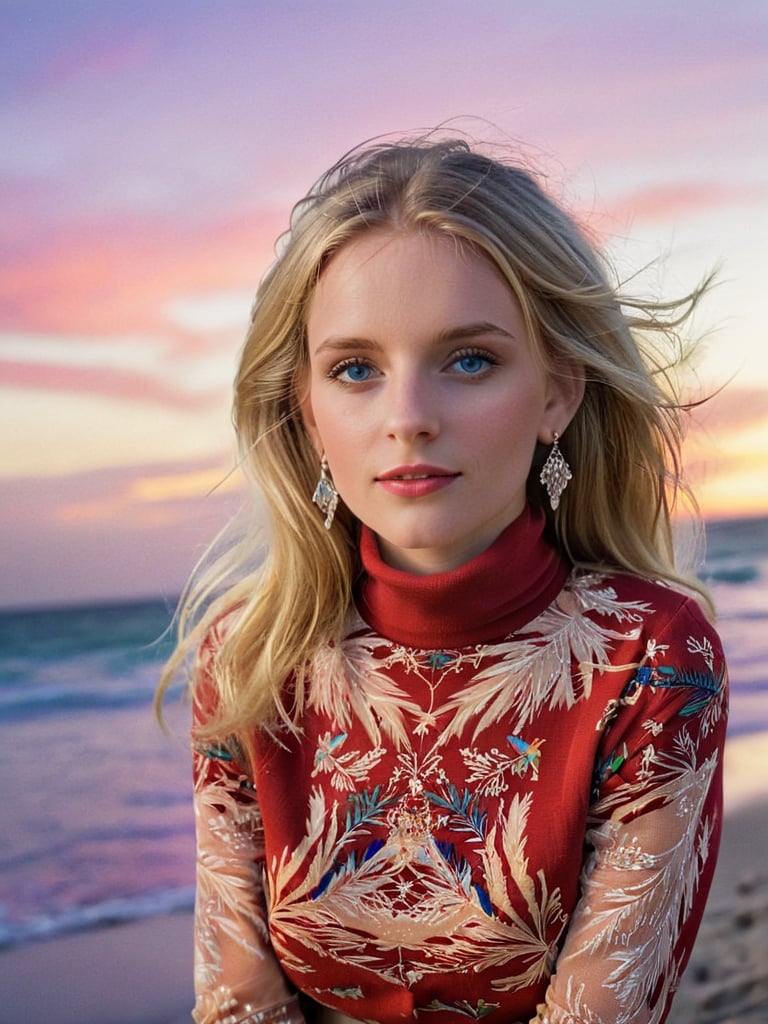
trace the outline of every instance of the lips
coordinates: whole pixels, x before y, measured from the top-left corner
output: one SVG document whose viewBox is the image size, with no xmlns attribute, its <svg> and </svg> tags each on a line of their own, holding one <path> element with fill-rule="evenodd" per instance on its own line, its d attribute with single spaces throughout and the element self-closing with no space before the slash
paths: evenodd
<svg viewBox="0 0 768 1024">
<path fill-rule="evenodd" d="M 461 474 L 441 467 L 420 464 L 394 467 L 376 478 L 379 485 L 392 496 L 402 499 L 415 499 L 424 498 L 451 485 Z"/>
<path fill-rule="evenodd" d="M 424 480 L 434 478 L 454 478 L 461 474 L 444 468 L 431 465 L 419 464 L 411 466 L 398 466 L 384 472 L 377 477 L 379 481 L 402 480 Z"/>
</svg>

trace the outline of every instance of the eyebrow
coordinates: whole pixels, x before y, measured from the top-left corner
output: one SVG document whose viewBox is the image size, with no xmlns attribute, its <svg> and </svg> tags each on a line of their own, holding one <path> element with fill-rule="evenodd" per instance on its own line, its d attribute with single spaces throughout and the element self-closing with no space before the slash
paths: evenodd
<svg viewBox="0 0 768 1024">
<path fill-rule="evenodd" d="M 484 335 L 497 335 L 508 339 L 515 340 L 512 334 L 493 322 L 483 321 L 467 324 L 448 329 L 440 333 L 437 337 L 438 342 L 452 342 L 464 340 Z"/>
<path fill-rule="evenodd" d="M 487 321 L 474 322 L 445 329 L 437 334 L 435 340 L 438 345 L 444 345 L 474 338 L 481 336 L 495 335 L 512 340 L 516 340 L 513 335 L 498 325 Z M 316 350 L 316 354 L 329 350 L 336 352 L 342 352 L 362 349 L 367 350 L 376 350 L 382 347 L 378 342 L 365 338 L 337 336 L 330 336 L 321 343 Z"/>
</svg>

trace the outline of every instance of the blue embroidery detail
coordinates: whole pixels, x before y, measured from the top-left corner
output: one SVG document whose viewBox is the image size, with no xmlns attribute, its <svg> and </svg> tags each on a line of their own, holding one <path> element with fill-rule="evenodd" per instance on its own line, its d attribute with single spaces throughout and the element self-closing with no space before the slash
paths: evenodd
<svg viewBox="0 0 768 1024">
<path fill-rule="evenodd" d="M 722 670 L 716 678 L 712 673 L 704 671 L 686 670 L 680 671 L 671 666 L 641 666 L 636 671 L 635 677 L 626 685 L 622 693 L 622 701 L 632 697 L 639 687 L 666 689 L 688 688 L 695 691 L 679 713 L 682 717 L 688 717 L 697 713 L 707 707 L 710 702 L 722 692 L 724 674 Z"/>
</svg>

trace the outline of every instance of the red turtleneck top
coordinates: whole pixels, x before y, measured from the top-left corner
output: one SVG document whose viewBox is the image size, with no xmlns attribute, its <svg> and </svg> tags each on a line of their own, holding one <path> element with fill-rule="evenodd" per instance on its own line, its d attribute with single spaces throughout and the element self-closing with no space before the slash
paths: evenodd
<svg viewBox="0 0 768 1024">
<path fill-rule="evenodd" d="M 727 700 L 726 671 L 718 638 L 695 602 L 665 586 L 625 575 L 573 574 L 543 538 L 543 516 L 527 509 L 486 552 L 456 571 L 430 576 L 406 574 L 382 564 L 374 536 L 363 530 L 360 548 L 365 571 L 342 644 L 323 647 L 314 659 L 299 739 L 288 730 L 258 734 L 254 764 L 240 765 L 226 747 L 195 746 L 195 796 L 198 832 L 198 880 L 196 918 L 196 1022 L 299 1021 L 302 1013 L 293 993 L 355 1019 L 393 1024 L 415 1020 L 445 1024 L 483 1017 L 491 1024 L 538 1021 L 554 1024 L 661 1024 L 692 946 L 712 877 L 720 831 L 722 758 Z M 201 653 L 195 710 L 199 722 L 211 711 L 212 659 L 221 631 L 214 629 Z"/>
</svg>

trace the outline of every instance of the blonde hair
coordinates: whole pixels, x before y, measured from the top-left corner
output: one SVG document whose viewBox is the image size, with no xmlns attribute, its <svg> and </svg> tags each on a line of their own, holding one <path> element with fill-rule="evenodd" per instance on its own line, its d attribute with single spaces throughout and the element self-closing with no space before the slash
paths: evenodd
<svg viewBox="0 0 768 1024">
<path fill-rule="evenodd" d="M 304 704 L 305 668 L 320 644 L 341 639 L 357 571 L 357 520 L 342 507 L 330 532 L 310 500 L 318 475 L 318 459 L 302 421 L 299 404 L 307 370 L 306 315 L 313 289 L 329 259 L 356 236 L 378 229 L 439 232 L 489 258 L 504 276 L 523 310 L 527 327 L 547 370 L 556 374 L 582 367 L 587 381 L 583 401 L 560 443 L 574 475 L 556 512 L 552 512 L 537 478 L 545 451 L 539 452 L 529 475 L 529 501 L 545 508 L 551 540 L 578 566 L 637 574 L 692 592 L 708 605 L 705 587 L 675 568 L 671 514 L 681 489 L 682 412 L 673 370 L 685 357 L 678 330 L 696 306 L 709 281 L 678 302 L 661 304 L 620 297 L 609 283 L 599 256 L 575 221 L 548 196 L 528 170 L 484 155 L 460 138 L 430 138 L 367 145 L 342 159 L 295 208 L 277 259 L 259 287 L 235 385 L 234 420 L 244 465 L 257 484 L 268 508 L 269 536 L 260 565 L 251 566 L 256 539 L 253 529 L 190 584 L 180 606 L 178 647 L 162 679 L 157 702 L 176 672 L 220 616 L 232 619 L 214 659 L 218 710 L 204 734 L 246 738 L 253 727 L 281 717 L 289 723 Z"/>
</svg>

